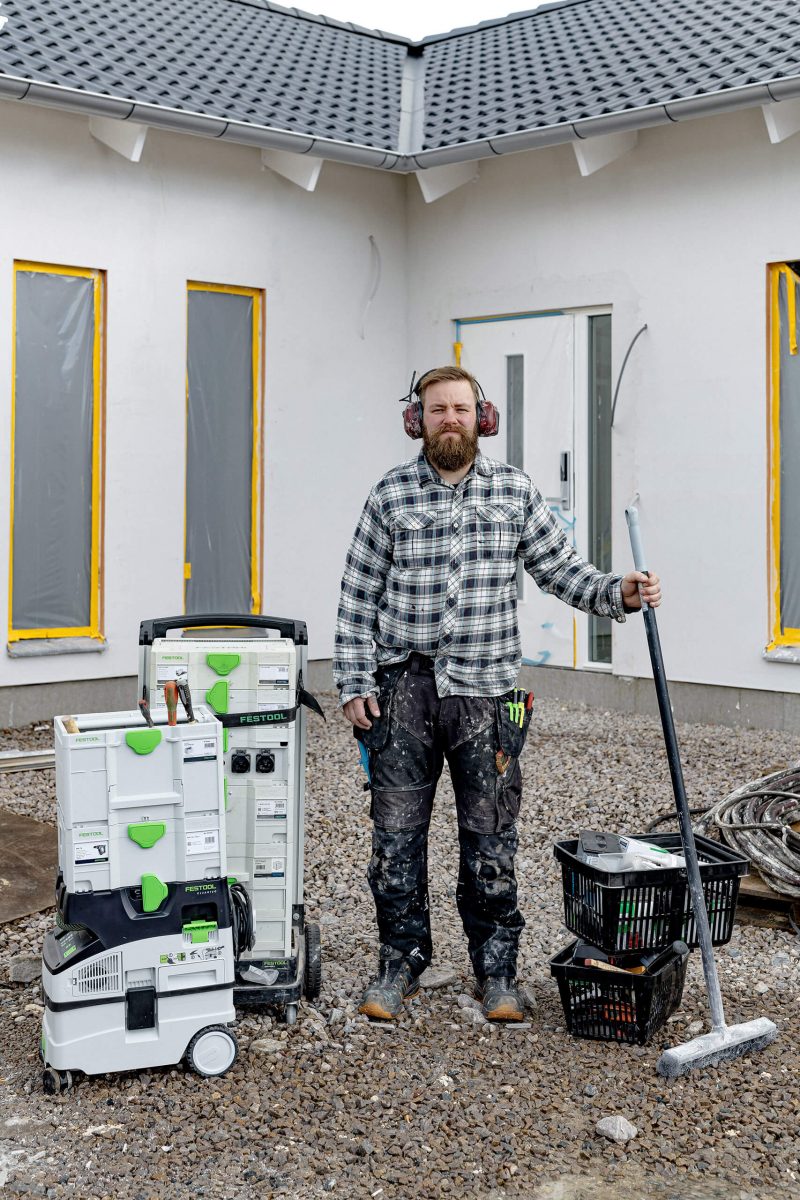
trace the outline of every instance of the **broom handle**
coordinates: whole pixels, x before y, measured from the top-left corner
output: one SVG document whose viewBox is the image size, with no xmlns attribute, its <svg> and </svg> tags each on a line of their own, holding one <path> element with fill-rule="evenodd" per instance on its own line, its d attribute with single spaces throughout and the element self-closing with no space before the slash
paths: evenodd
<svg viewBox="0 0 800 1200">
<path fill-rule="evenodd" d="M 725 1024 L 720 985 L 713 950 L 711 932 L 703 893 L 696 847 L 684 782 L 677 738 L 674 724 L 655 613 L 643 600 L 642 608 L 674 795 L 686 863 L 687 876 L 709 998 L 713 1030 L 722 1030 Z M 625 511 L 636 570 L 648 574 L 638 519 L 638 510 L 632 506 Z"/>
</svg>

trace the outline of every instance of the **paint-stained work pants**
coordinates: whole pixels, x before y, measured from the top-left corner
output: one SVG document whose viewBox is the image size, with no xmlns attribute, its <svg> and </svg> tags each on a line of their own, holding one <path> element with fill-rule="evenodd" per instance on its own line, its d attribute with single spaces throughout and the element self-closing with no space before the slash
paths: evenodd
<svg viewBox="0 0 800 1200">
<path fill-rule="evenodd" d="M 421 974 L 432 958 L 428 895 L 427 862 L 428 830 L 436 787 L 446 758 L 455 790 L 459 828 L 460 866 L 456 897 L 476 977 L 515 976 L 518 945 L 524 921 L 518 909 L 514 859 L 518 843 L 515 823 L 521 800 L 521 774 L 516 755 L 501 774 L 497 763 L 503 698 L 455 696 L 439 699 L 430 660 L 414 654 L 405 663 L 382 670 L 378 676 L 380 716 L 369 731 L 355 731 L 369 752 L 374 832 L 368 876 L 375 902 L 382 957 L 407 957 Z"/>
</svg>

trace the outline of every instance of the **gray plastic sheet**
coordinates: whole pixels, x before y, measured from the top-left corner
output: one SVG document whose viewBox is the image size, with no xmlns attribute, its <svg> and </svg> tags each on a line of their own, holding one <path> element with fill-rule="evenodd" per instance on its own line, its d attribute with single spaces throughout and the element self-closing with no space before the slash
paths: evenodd
<svg viewBox="0 0 800 1200">
<path fill-rule="evenodd" d="M 188 446 L 186 513 L 186 561 L 191 564 L 191 576 L 186 585 L 186 614 L 209 612 L 247 613 L 251 611 L 251 515 L 253 424 L 253 297 L 190 289 L 188 305 Z"/>
<path fill-rule="evenodd" d="M 20 270 L 16 273 L 14 502 L 12 627 L 16 630 L 85 628 L 90 625 L 91 591 L 93 375 L 93 347 L 95 326 L 94 281 L 90 278 Z"/>
<path fill-rule="evenodd" d="M 800 353 L 791 355 L 788 317 L 787 286 L 795 287 L 797 320 L 800 326 L 800 288 L 782 272 L 779 282 L 780 331 L 780 534 L 781 628 L 800 629 Z M 800 343 L 800 327 L 796 332 Z"/>
</svg>

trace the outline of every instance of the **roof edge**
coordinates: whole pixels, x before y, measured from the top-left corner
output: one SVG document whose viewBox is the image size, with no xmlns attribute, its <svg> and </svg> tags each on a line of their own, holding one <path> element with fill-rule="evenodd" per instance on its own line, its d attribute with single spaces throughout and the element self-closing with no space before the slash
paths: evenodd
<svg viewBox="0 0 800 1200">
<path fill-rule="evenodd" d="M 211 116 L 7 75 L 0 73 L 0 99 L 19 100 L 36 105 L 122 120 L 133 120 L 150 127 L 253 146 L 313 155 L 352 165 L 407 172 L 572 142 L 613 132 L 632 131 L 800 97 L 800 75 L 676 99 L 652 105 L 440 147 L 403 154 L 399 149 L 347 142 Z"/>
</svg>

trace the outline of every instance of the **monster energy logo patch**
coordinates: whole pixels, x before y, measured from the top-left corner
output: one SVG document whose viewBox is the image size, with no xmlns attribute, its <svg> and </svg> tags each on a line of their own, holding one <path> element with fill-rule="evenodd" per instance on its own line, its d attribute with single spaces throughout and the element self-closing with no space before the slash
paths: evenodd
<svg viewBox="0 0 800 1200">
<path fill-rule="evenodd" d="M 524 728 L 525 707 L 524 703 L 507 701 L 506 706 L 508 710 L 509 719 L 512 724 L 517 724 L 520 728 Z"/>
</svg>

